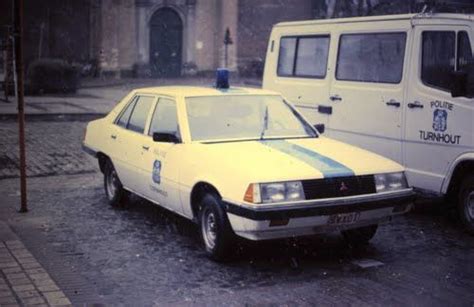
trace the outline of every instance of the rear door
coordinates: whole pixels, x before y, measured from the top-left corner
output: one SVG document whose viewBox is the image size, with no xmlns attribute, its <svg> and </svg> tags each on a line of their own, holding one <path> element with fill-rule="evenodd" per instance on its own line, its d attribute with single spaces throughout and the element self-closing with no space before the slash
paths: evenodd
<svg viewBox="0 0 474 307">
<path fill-rule="evenodd" d="M 474 99 L 465 97 L 453 98 L 450 92 L 452 80 L 451 72 L 464 70 L 468 63 L 472 65 L 473 33 L 469 26 L 452 26 L 432 25 L 428 26 L 417 26 L 415 32 L 409 81 L 407 103 L 405 108 L 406 118 L 404 153 L 404 163 L 407 168 L 408 178 L 411 184 L 419 188 L 439 192 L 446 174 L 452 162 L 461 154 L 471 151 L 473 147 L 474 113 Z"/>
<path fill-rule="evenodd" d="M 340 33 L 335 75 L 329 96 L 333 110 L 328 131 L 328 135 L 340 140 L 363 147 L 399 162 L 402 160 L 401 136 L 402 112 L 402 105 L 404 101 L 404 69 L 408 34 L 406 30 L 393 28 L 386 31 L 374 32 L 374 25 L 369 29 L 363 29 L 363 25 L 356 25 L 351 29 Z M 356 29 L 361 26 L 361 30 Z"/>
</svg>

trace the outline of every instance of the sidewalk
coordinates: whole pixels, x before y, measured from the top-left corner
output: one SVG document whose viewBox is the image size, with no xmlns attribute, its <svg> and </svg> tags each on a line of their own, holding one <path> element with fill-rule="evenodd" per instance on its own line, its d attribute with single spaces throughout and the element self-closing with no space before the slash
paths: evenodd
<svg viewBox="0 0 474 307">
<path fill-rule="evenodd" d="M 84 80 L 81 88 L 74 94 L 47 94 L 39 96 L 25 96 L 25 112 L 27 119 L 39 116 L 47 116 L 53 119 L 60 119 L 64 117 L 79 116 L 85 116 L 89 118 L 99 117 L 109 112 L 121 98 L 125 96 L 130 90 L 136 88 L 156 86 L 178 85 L 210 86 L 214 83 L 214 79 L 208 78 L 198 77 L 194 78 L 164 79 L 111 79 L 107 80 L 97 79 L 92 79 Z M 17 113 L 17 107 L 15 97 L 10 97 L 10 102 L 0 101 L 0 120 L 16 119 Z M 235 79 L 232 84 L 236 86 L 255 87 L 261 87 L 261 81 L 257 79 Z M 3 92 L 0 96 L 3 100 Z"/>
<path fill-rule="evenodd" d="M 39 306 L 68 306 L 72 303 L 59 288 L 46 271 L 36 259 L 28 250 L 5 222 L 0 220 L 0 306 L 28 306 L 32 305 Z"/>
</svg>

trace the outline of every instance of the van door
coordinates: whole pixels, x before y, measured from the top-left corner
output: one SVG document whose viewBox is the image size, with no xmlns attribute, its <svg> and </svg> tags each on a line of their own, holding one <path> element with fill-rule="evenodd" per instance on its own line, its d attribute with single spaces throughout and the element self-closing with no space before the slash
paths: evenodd
<svg viewBox="0 0 474 307">
<path fill-rule="evenodd" d="M 331 87 L 330 98 L 333 113 L 328 131 L 329 136 L 368 149 L 399 162 L 402 160 L 401 147 L 401 137 L 402 105 L 404 101 L 404 62 L 407 37 L 407 32 L 398 32 L 342 33 L 339 37 L 339 48 L 336 66 L 335 77 Z"/>
<path fill-rule="evenodd" d="M 450 92 L 450 88 L 452 80 L 452 72 L 465 70 L 467 64 L 472 63 L 472 48 L 473 36 L 469 27 L 457 26 L 417 26 L 415 32 L 411 63 L 411 68 L 407 92 L 407 102 L 405 106 L 406 120 L 404 135 L 404 161 L 410 183 L 416 187 L 440 193 L 443 181 L 450 165 L 461 154 L 472 150 L 473 144 L 473 118 L 474 99 L 465 97 L 453 98 Z"/>
<path fill-rule="evenodd" d="M 269 48 L 263 83 L 263 88 L 269 89 L 281 92 L 311 123 L 323 123 L 327 125 L 330 117 L 331 111 L 328 101 L 328 97 L 330 85 L 330 78 L 328 73 L 328 63 L 331 59 L 330 51 L 331 38 L 328 32 L 322 32 L 309 35 L 285 34 L 272 40 Z"/>
</svg>

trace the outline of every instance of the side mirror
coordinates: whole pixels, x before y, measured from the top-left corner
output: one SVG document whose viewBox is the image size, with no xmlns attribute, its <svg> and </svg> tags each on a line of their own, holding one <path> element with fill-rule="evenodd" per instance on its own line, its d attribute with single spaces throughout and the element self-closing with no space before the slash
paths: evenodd
<svg viewBox="0 0 474 307">
<path fill-rule="evenodd" d="M 451 75 L 451 85 L 450 89 L 452 98 L 453 97 L 466 97 L 468 93 L 467 92 L 467 83 L 468 75 L 466 72 L 462 71 L 457 71 L 459 72 L 452 72 Z"/>
<path fill-rule="evenodd" d="M 323 124 L 317 124 L 313 126 L 315 127 L 315 129 L 320 133 L 318 134 L 323 134 L 325 131 L 325 125 Z"/>
<path fill-rule="evenodd" d="M 153 141 L 156 142 L 175 143 L 180 143 L 180 139 L 174 134 L 170 133 L 160 133 L 157 132 L 153 133 Z"/>
</svg>

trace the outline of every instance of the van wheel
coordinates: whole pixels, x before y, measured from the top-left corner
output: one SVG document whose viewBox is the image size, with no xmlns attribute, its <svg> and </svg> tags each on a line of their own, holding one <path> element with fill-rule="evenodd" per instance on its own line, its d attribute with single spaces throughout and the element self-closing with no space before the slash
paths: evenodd
<svg viewBox="0 0 474 307">
<path fill-rule="evenodd" d="M 199 213 L 199 222 L 201 234 L 207 256 L 213 260 L 219 262 L 228 260 L 231 247 L 235 238 L 235 236 L 232 230 L 225 211 L 221 202 L 220 197 L 213 193 L 208 193 L 201 199 L 201 209 Z"/>
<path fill-rule="evenodd" d="M 375 235 L 378 228 L 378 225 L 371 225 L 369 226 L 368 226 L 342 231 L 342 234 L 345 240 L 348 244 L 356 246 L 359 245 L 364 245 L 368 243 Z"/>
<path fill-rule="evenodd" d="M 123 187 L 119 179 L 116 171 L 111 161 L 107 160 L 105 164 L 104 173 L 104 188 L 107 199 L 110 206 L 117 207 L 123 207 L 128 199 L 129 192 L 123 189 Z"/>
<path fill-rule="evenodd" d="M 474 175 L 469 175 L 462 182 L 459 194 L 458 205 L 458 209 L 461 220 L 465 228 L 470 234 L 474 235 Z"/>
</svg>

